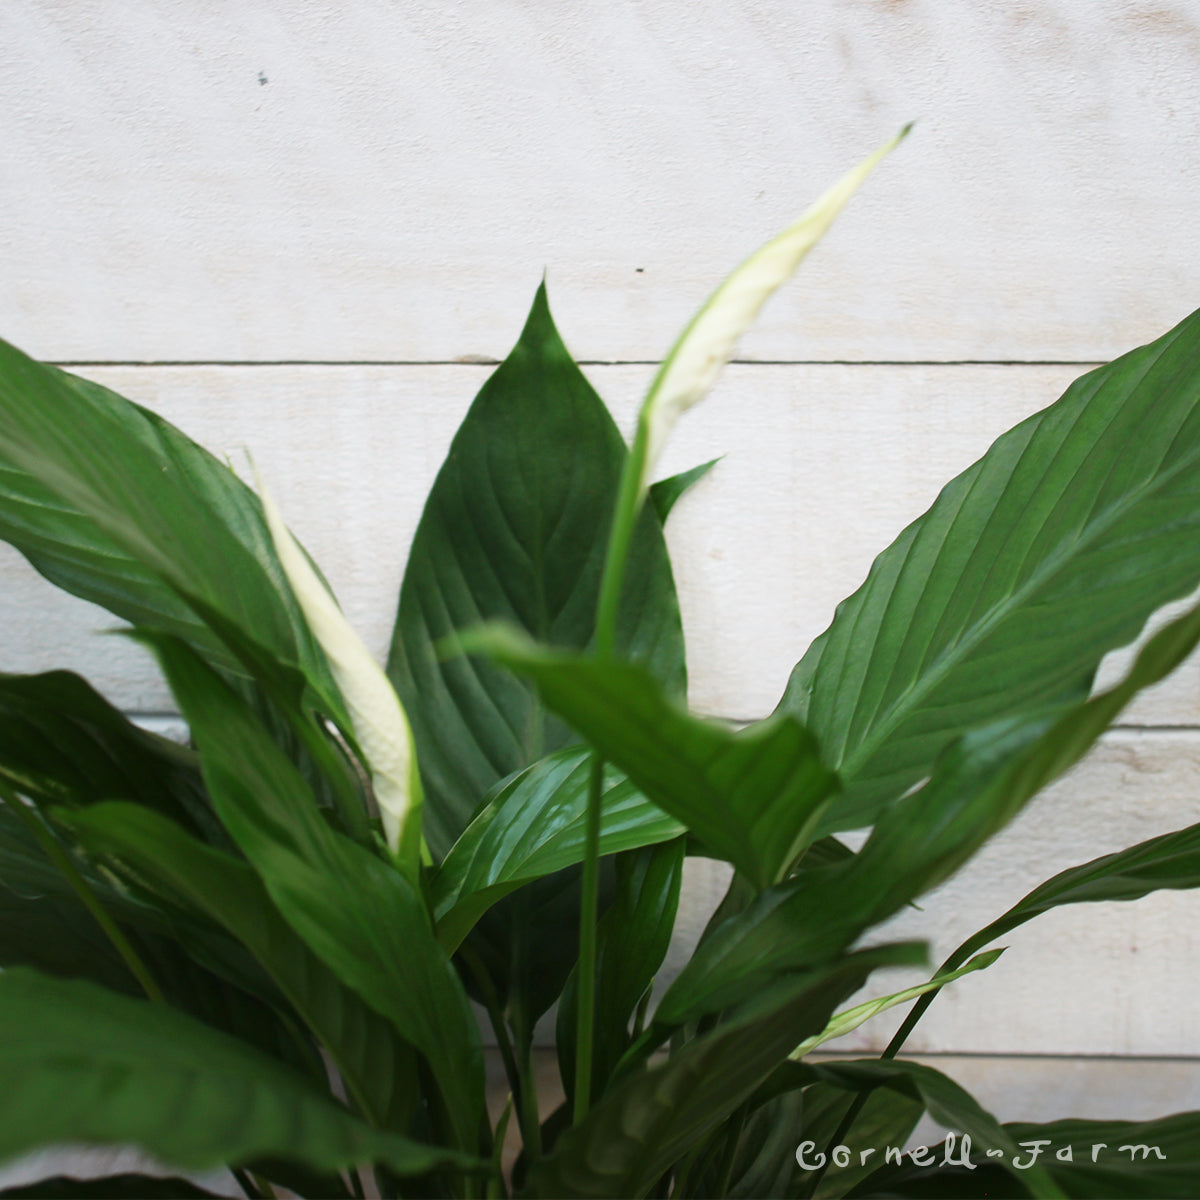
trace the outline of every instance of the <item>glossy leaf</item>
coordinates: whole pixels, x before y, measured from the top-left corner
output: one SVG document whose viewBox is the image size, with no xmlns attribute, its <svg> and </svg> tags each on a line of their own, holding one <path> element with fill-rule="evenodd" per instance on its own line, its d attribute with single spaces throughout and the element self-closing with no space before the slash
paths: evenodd
<svg viewBox="0 0 1200 1200">
<path fill-rule="evenodd" d="M 424 1146 L 395 1134 L 376 1131 L 325 1097 L 303 1077 L 242 1044 L 164 1006 L 128 999 L 86 983 L 51 980 L 21 968 L 0 974 L 0 1025 L 21 1035 L 0 1040 L 0 1161 L 53 1142 L 134 1143 L 173 1167 L 201 1169 L 269 1157 L 295 1161 L 325 1172 L 377 1159 L 402 1176 L 421 1173 L 441 1164 L 472 1162 L 450 1151 Z"/>
<path fill-rule="evenodd" d="M 845 948 L 859 934 L 951 875 L 1043 788 L 1081 759 L 1139 690 L 1158 682 L 1187 656 L 1200 640 L 1200 605 L 1159 630 L 1142 649 L 1124 680 L 1112 689 L 1061 712 L 999 722 L 964 734 L 941 755 L 928 782 L 886 811 L 859 852 L 842 863 L 802 873 L 788 883 L 764 893 L 747 908 L 712 931 L 663 997 L 658 1019 L 674 1023 L 717 1009 L 779 972 L 812 965 Z"/>
<path fill-rule="evenodd" d="M 62 670 L 35 675 L 0 675 L 0 774 L 23 794 L 50 803 L 72 806 L 116 799 L 129 800 L 155 808 L 218 841 L 223 835 L 207 804 L 195 753 L 135 726 L 79 676 Z"/>
<path fill-rule="evenodd" d="M 204 599 L 286 661 L 298 663 L 319 688 L 330 690 L 328 673 L 275 564 L 258 500 L 231 470 L 160 417 L 101 386 L 37 362 L 0 341 L 0 536 L 18 548 L 51 582 L 134 623 L 182 636 L 212 661 L 233 668 L 232 656 L 183 599 L 186 592 Z"/>
<path fill-rule="evenodd" d="M 445 1099 L 459 1144 L 473 1147 L 482 1117 L 483 1067 L 477 1027 L 453 968 L 437 944 L 422 900 L 400 872 L 326 826 L 304 781 L 249 710 L 203 661 L 176 639 L 155 638 L 152 643 L 199 750 L 205 779 L 222 821 L 258 873 L 283 917 L 322 961 L 428 1059 Z"/>
<path fill-rule="evenodd" d="M 1088 691 L 1095 668 L 1106 652 L 1133 639 L 1154 609 L 1189 592 L 1200 579 L 1200 318 L 1197 312 L 1162 338 L 1084 376 L 1055 404 L 1003 435 L 981 460 L 946 486 L 932 507 L 878 557 L 865 584 L 839 607 L 833 623 L 798 664 L 779 708 L 807 722 L 847 789 L 823 825 L 826 831 L 870 825 L 882 807 L 930 771 L 939 752 L 964 730 L 1007 716 L 1074 702 Z"/>
<path fill-rule="evenodd" d="M 670 944 L 679 902 L 685 844 L 681 836 L 662 845 L 623 853 L 616 858 L 616 895 L 598 925 L 592 1070 L 593 1100 L 600 1095 L 632 1041 L 630 1023 L 639 1004 L 643 1002 Z M 565 1094 L 573 1095 L 578 994 L 578 969 L 568 979 L 558 1008 L 556 1045 Z"/>
<path fill-rule="evenodd" d="M 102 804 L 69 816 L 68 823 L 92 854 L 110 854 L 151 888 L 218 923 L 247 947 L 330 1055 L 350 1095 L 373 1124 L 392 1129 L 402 1128 L 402 1116 L 410 1111 L 415 1080 L 411 1050 L 399 1040 L 389 1023 L 367 1006 L 319 960 L 279 914 L 258 877 L 245 863 L 202 845 L 177 826 L 153 812 L 130 805 Z"/>
<path fill-rule="evenodd" d="M 970 1136 L 976 1147 L 1001 1151 L 1008 1162 L 1017 1157 L 1023 1162 L 1029 1157 L 1020 1148 L 1010 1126 L 1002 1126 L 959 1085 L 943 1073 L 922 1064 L 898 1060 L 865 1060 L 861 1061 L 809 1064 L 817 1076 L 840 1087 L 852 1090 L 871 1090 L 877 1087 L 893 1088 L 920 1101 L 934 1120 L 945 1127 Z M 1037 1196 L 1053 1199 L 1067 1195 L 1051 1177 L 1047 1166 L 1035 1161 L 1022 1174 L 1025 1183 Z"/>
<path fill-rule="evenodd" d="M 537 1197 L 637 1197 L 646 1195 L 658 1178 L 741 1104 L 768 1075 L 792 1046 L 825 1024 L 835 1005 L 855 990 L 876 967 L 912 962 L 924 955 L 921 947 L 893 946 L 864 951 L 834 965 L 796 979 L 759 997 L 756 1003 L 710 1033 L 692 1041 L 667 1060 L 615 1085 L 581 1122 L 560 1138 L 553 1152 L 532 1171 L 528 1193 Z"/>
<path fill-rule="evenodd" d="M 1002 1127 L 1007 1138 L 1019 1147 L 1019 1162 L 1028 1163 L 1037 1151 L 1036 1163 L 1051 1177 L 1063 1196 L 1085 1198 L 1108 1197 L 1191 1200 L 1200 1185 L 1200 1112 L 1185 1112 L 1145 1121 L 1104 1121 L 1065 1119 L 1043 1124 L 1007 1123 Z M 946 1195 L 957 1197 L 1027 1195 L 1030 1171 L 1012 1165 L 1012 1155 L 988 1159 L 988 1145 L 974 1140 L 970 1153 L 975 1168 L 942 1166 L 948 1147 L 943 1143 L 930 1148 L 932 1161 L 939 1165 L 924 1169 L 907 1163 L 877 1171 L 867 1182 L 871 1194 L 920 1197 Z M 949 1148 L 955 1160 L 962 1152 L 961 1143 Z M 998 1168 L 1008 1173 L 1007 1181 L 995 1179 Z"/>
<path fill-rule="evenodd" d="M 499 788 L 451 849 L 432 882 L 432 905 L 437 919 L 439 940 L 449 949 L 455 948 L 480 914 L 502 896 L 522 885 L 581 862 L 584 854 L 586 808 L 591 755 L 586 747 L 568 747 L 534 764 Z M 621 773 L 611 767 L 606 770 L 599 853 L 606 855 L 676 838 L 684 831 L 681 825 L 645 799 Z"/>
<path fill-rule="evenodd" d="M 1075 705 L 1056 717 L 1004 722 L 968 734 L 942 756 L 929 783 L 887 811 L 849 868 L 866 884 L 895 863 L 903 869 L 891 872 L 894 880 L 885 908 L 910 899 L 948 876 L 1037 793 L 1081 759 L 1139 691 L 1160 681 L 1200 644 L 1200 609 L 1198 605 L 1159 630 L 1141 649 L 1124 679 L 1110 690 Z"/>
<path fill-rule="evenodd" d="M 481 660 L 440 660 L 434 647 L 446 636 L 489 619 L 507 619 L 540 641 L 582 651 L 592 639 L 602 562 L 625 446 L 603 403 L 572 360 L 554 326 L 542 286 L 516 347 L 483 387 L 459 429 L 431 491 L 414 539 L 404 578 L 387 670 L 412 720 L 426 796 L 426 835 L 435 858 L 441 858 L 473 817 L 482 798 L 499 782 L 573 740 L 570 731 L 544 709 L 530 689 L 502 668 Z M 680 616 L 660 523 L 648 510 L 639 522 L 617 639 L 622 653 L 642 661 L 675 694 L 683 693 L 685 677 Z"/>
<path fill-rule="evenodd" d="M 619 766 L 649 799 L 681 822 L 718 857 L 726 858 L 761 888 L 776 881 L 811 839 L 811 830 L 838 785 L 836 777 L 821 764 L 813 738 L 796 720 L 783 716 L 737 731 L 693 716 L 662 692 L 651 676 L 637 664 L 594 660 L 540 649 L 506 628 L 490 627 L 466 635 L 458 644 L 468 652 L 483 652 L 533 680 L 546 704 L 571 722 L 607 760 Z"/>
</svg>

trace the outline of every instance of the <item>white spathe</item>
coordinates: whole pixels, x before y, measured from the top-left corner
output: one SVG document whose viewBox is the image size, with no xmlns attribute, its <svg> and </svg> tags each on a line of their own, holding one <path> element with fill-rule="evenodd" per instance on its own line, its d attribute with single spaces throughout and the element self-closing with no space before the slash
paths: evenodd
<svg viewBox="0 0 1200 1200">
<path fill-rule="evenodd" d="M 839 179 L 797 221 L 757 250 L 725 279 L 681 333 L 653 381 L 640 414 L 638 439 L 645 448 L 640 467 L 640 493 L 648 489 L 652 471 L 680 415 L 708 394 L 743 333 L 753 324 L 766 300 L 789 279 L 881 159 L 904 139 L 912 125 L 906 125 L 895 137 Z"/>
<path fill-rule="evenodd" d="M 405 847 L 418 848 L 421 794 L 412 732 L 404 710 L 386 675 L 343 614 L 331 592 L 317 574 L 283 520 L 278 508 L 256 471 L 257 486 L 277 556 L 309 626 L 328 659 L 336 683 L 347 706 L 356 741 L 366 759 L 388 846 L 394 853 Z M 414 853 L 411 865 L 415 872 L 417 864 Z"/>
</svg>

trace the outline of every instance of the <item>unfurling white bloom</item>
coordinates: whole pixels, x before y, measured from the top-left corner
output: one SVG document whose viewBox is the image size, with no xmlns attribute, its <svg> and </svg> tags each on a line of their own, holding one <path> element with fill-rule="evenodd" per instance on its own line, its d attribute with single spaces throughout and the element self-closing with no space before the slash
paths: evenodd
<svg viewBox="0 0 1200 1200">
<path fill-rule="evenodd" d="M 880 160 L 908 134 L 908 125 L 898 135 L 841 178 L 802 217 L 754 253 L 721 284 L 684 330 L 657 374 L 644 403 L 639 420 L 639 437 L 645 451 L 641 467 L 641 493 L 649 486 L 650 474 L 679 416 L 706 395 L 733 352 L 738 339 L 754 321 L 768 297 L 791 276 Z"/>
<path fill-rule="evenodd" d="M 327 658 L 350 717 L 354 736 L 366 760 L 389 849 L 402 855 L 415 872 L 420 846 L 420 810 L 422 799 L 411 728 L 397 696 L 385 674 L 346 619 L 326 585 L 321 581 L 283 520 L 269 492 L 258 477 L 258 490 L 275 551 L 307 622 Z"/>
</svg>

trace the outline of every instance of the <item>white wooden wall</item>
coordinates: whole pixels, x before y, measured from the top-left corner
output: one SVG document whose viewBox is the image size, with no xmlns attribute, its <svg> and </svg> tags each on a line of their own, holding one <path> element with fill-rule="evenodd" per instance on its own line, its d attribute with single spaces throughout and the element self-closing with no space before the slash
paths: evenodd
<svg viewBox="0 0 1200 1200">
<path fill-rule="evenodd" d="M 351 616 L 382 655 L 407 544 L 445 445 L 488 369 L 512 344 L 544 269 L 561 332 L 626 430 L 658 356 L 720 276 L 905 121 L 919 118 L 913 137 L 884 164 L 792 286 L 771 304 L 710 401 L 685 419 L 662 470 L 727 456 L 672 518 L 671 536 L 687 624 L 694 705 L 734 719 L 761 716 L 776 701 L 791 666 L 889 539 L 1010 424 L 1053 400 L 1083 368 L 1158 335 L 1200 302 L 1200 0 L 1059 0 L 993 5 L 957 0 L 432 0 L 341 4 L 302 0 L 8 0 L 0 9 L 0 335 L 159 409 L 206 445 L 235 459 L 249 446 L 294 526 L 325 567 Z M 1198 896 L 1167 894 L 1132 905 L 1068 909 L 1012 935 L 1003 961 L 941 999 L 912 1043 L 927 1051 L 1200 1056 Z M 904 933 L 931 937 L 936 958 L 1059 868 L 1200 818 L 1200 672 L 1193 666 L 1141 702 L 1092 757 L 984 854 L 978 870 L 900 921 Z M 0 669 L 28 672 L 68 664 L 140 716 L 169 714 L 170 700 L 150 665 L 124 640 L 96 635 L 111 619 L 50 589 L 11 552 L 0 554 Z M 714 877 L 699 864 L 685 923 L 695 927 Z M 869 1026 L 857 1044 L 878 1045 L 883 1032 Z"/>
</svg>

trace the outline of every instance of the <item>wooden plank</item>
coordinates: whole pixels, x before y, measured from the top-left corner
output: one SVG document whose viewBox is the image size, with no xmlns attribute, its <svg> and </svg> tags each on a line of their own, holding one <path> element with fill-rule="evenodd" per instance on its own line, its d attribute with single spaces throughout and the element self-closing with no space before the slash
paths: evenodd
<svg viewBox="0 0 1200 1200">
<path fill-rule="evenodd" d="M 797 658 L 828 623 L 837 602 L 862 582 L 873 556 L 932 501 L 942 483 L 979 456 L 1000 432 L 1057 397 L 1078 369 L 1063 367 L 734 366 L 710 399 L 682 420 L 661 468 L 667 474 L 724 453 L 721 463 L 677 508 L 668 529 L 689 641 L 692 703 L 704 712 L 740 719 L 760 717 L 773 707 Z M 249 448 L 296 530 L 324 567 L 348 613 L 379 656 L 385 651 L 407 548 L 425 496 L 457 425 L 488 371 L 482 367 L 212 367 L 92 368 L 89 375 L 158 410 L 243 472 Z M 112 618 L 59 594 L 0 546 L 0 577 L 5 581 L 0 656 L 6 670 L 33 671 L 69 663 L 131 711 L 160 712 L 171 705 L 144 653 L 119 638 L 98 638 L 90 631 L 112 626 Z M 1152 724 L 1200 723 L 1200 667 L 1191 664 L 1133 708 L 1126 720 Z M 630 428 L 651 367 L 589 367 L 589 373 L 625 430 Z"/>
<path fill-rule="evenodd" d="M 649 6 L 630 0 L 586 0 L 559 6 L 360 3 L 333 9 L 318 0 L 260 0 L 231 8 L 192 1 L 86 6 L 12 0 L 0 11 L 0 108 L 5 136 L 5 268 L 0 277 L 0 333 L 43 357 L 76 360 L 440 360 L 504 352 L 544 267 L 577 354 L 602 361 L 659 358 L 696 305 L 735 262 L 789 221 L 843 170 L 916 116 L 917 134 L 882 170 L 744 348 L 747 357 L 776 360 L 1104 359 L 1178 321 L 1200 294 L 1195 213 L 1199 162 L 1191 117 L 1200 101 L 1200 3 L 1051 0 L 1023 6 L 709 0 Z"/>
</svg>

